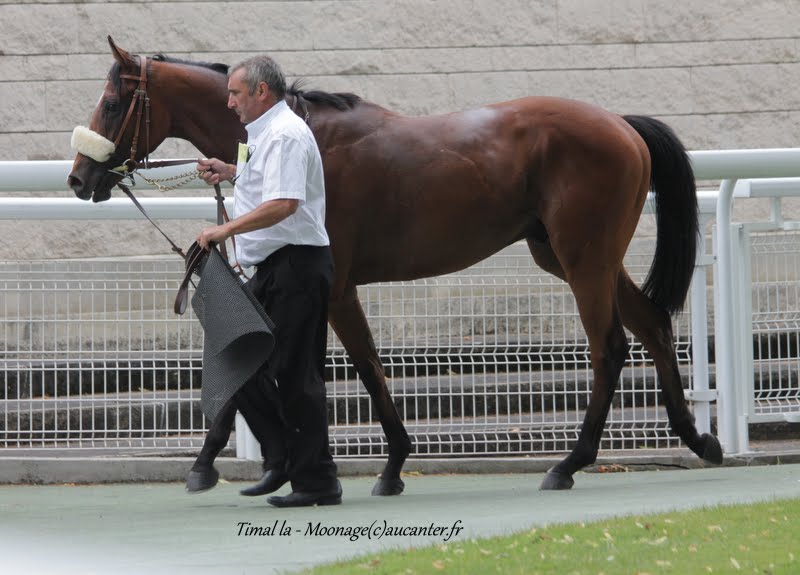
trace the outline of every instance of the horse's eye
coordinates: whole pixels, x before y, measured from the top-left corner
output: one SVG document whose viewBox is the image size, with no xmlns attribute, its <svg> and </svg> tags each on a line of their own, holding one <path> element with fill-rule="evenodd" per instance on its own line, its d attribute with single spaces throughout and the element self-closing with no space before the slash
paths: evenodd
<svg viewBox="0 0 800 575">
<path fill-rule="evenodd" d="M 108 101 L 104 103 L 104 110 L 111 113 L 115 113 L 119 111 L 119 103 L 117 102 L 112 101 Z"/>
</svg>

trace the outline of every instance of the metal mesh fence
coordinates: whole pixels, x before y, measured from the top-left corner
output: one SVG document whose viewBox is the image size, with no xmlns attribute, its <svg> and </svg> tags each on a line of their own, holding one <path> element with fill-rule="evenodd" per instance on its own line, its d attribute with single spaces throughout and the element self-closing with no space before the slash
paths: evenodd
<svg viewBox="0 0 800 575">
<path fill-rule="evenodd" d="M 573 447 L 589 396 L 592 378 L 587 342 L 569 286 L 535 267 L 525 245 L 515 245 L 464 272 L 405 284 L 365 286 L 358 290 L 389 377 L 390 388 L 419 454 L 533 454 L 563 452 Z M 670 435 L 664 412 L 660 408 L 655 371 L 640 344 L 632 339 L 632 350 L 617 391 L 601 449 L 661 448 L 678 446 L 678 440 Z M 355 382 L 356 376 L 338 342 L 332 346 L 329 360 L 337 373 L 331 385 L 335 426 L 332 437 L 338 452 L 349 455 L 384 454 L 385 447 L 365 390 Z M 649 244 L 636 243 L 626 262 L 633 276 L 644 276 L 650 264 Z M 680 316 L 674 325 L 682 365 L 688 367 L 690 360 L 688 316 Z"/>
<path fill-rule="evenodd" d="M 751 262 L 752 290 L 754 378 L 753 395 L 754 415 L 769 419 L 788 411 L 800 412 L 800 304 L 800 232 L 782 232 L 751 235 Z"/>
<path fill-rule="evenodd" d="M 205 427 L 197 403 L 199 399 L 199 350 L 202 351 L 202 331 L 195 320 L 180 320 L 170 315 L 171 301 L 181 276 L 174 258 L 166 259 L 6 262 L 0 265 L 0 291 L 2 298 L 0 333 L 0 359 L 3 364 L 3 426 L 0 445 L 22 447 L 47 447 L 67 444 L 71 447 L 188 447 L 198 444 L 189 434 Z"/>
<path fill-rule="evenodd" d="M 158 258 L 17 262 L 0 262 L 1 296 L 0 358 L 3 364 L 2 427 L 0 447 L 136 448 L 177 450 L 196 449 L 207 426 L 198 406 L 203 332 L 189 310 L 184 318 L 173 315 L 172 301 L 181 276 L 181 261 L 173 256 Z M 389 379 L 390 388 L 419 455 L 536 454 L 567 451 L 575 441 L 592 385 L 588 346 L 572 295 L 565 283 L 536 269 L 525 245 L 515 245 L 464 272 L 414 282 L 363 286 L 358 290 Z M 601 449 L 662 448 L 678 446 L 678 440 L 670 434 L 659 398 L 654 368 L 639 343 L 632 339 L 632 350 L 617 391 Z M 337 456 L 384 455 L 385 440 L 369 399 L 339 341 L 331 333 L 327 360 L 333 448 Z M 632 276 L 640 282 L 650 265 L 650 242 L 636 241 L 626 261 Z M 690 359 L 688 314 L 674 321 L 680 363 L 688 378 Z"/>
</svg>

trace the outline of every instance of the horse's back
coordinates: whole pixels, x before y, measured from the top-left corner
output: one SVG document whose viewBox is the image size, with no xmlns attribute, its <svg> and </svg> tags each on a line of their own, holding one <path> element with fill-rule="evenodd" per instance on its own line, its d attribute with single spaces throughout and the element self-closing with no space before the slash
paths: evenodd
<svg viewBox="0 0 800 575">
<path fill-rule="evenodd" d="M 584 186 L 588 193 L 605 186 L 608 195 L 617 192 L 626 196 L 617 198 L 624 206 L 627 200 L 638 204 L 647 190 L 641 186 L 649 172 L 649 155 L 646 145 L 637 132 L 620 116 L 595 105 L 575 100 L 550 97 L 527 97 L 434 118 L 421 122 L 433 141 L 439 144 L 440 150 L 451 149 L 469 159 L 488 186 L 500 191 L 507 189 L 511 195 L 524 188 L 525 208 L 540 211 L 542 202 L 554 197 L 558 188 Z M 633 180 L 641 185 L 629 185 Z"/>
<path fill-rule="evenodd" d="M 398 165 L 414 168 L 414 177 L 425 177 L 426 171 L 419 166 L 433 164 L 438 155 L 455 154 L 474 163 L 488 181 L 498 185 L 509 181 L 509 176 L 528 177 L 531 168 L 542 173 L 548 165 L 552 168 L 558 165 L 557 158 L 569 155 L 572 164 L 580 160 L 623 166 L 647 159 L 647 149 L 637 132 L 620 116 L 593 104 L 564 98 L 532 96 L 441 115 L 410 117 L 392 114 L 387 116 L 372 146 L 374 152 Z M 441 174 L 442 165 L 437 165 L 430 175 Z"/>
<path fill-rule="evenodd" d="M 584 230 L 613 206 L 622 211 L 641 210 L 644 195 L 640 185 L 617 185 L 622 179 L 641 180 L 645 169 L 637 134 L 619 116 L 585 103 L 558 98 L 530 97 L 439 116 L 408 117 L 377 109 L 372 111 L 370 130 L 361 129 L 357 138 L 339 138 L 339 145 L 328 149 L 325 169 L 329 187 L 329 210 L 350 215 L 346 226 L 341 218 L 329 218 L 329 230 L 343 249 L 352 252 L 356 283 L 425 277 L 462 269 L 496 252 L 511 243 L 541 233 L 542 225 L 550 231 L 565 220 Z M 607 222 L 612 225 L 619 216 L 609 213 Z"/>
</svg>

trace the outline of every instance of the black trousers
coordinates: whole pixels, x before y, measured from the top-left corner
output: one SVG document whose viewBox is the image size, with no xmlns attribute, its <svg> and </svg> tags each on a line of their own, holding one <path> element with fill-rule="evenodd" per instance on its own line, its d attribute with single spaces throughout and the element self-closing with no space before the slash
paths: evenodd
<svg viewBox="0 0 800 575">
<path fill-rule="evenodd" d="M 233 398 L 237 407 L 260 442 L 266 469 L 283 468 L 287 470 L 294 491 L 318 491 L 332 488 L 336 478 L 336 467 L 329 449 L 327 401 L 324 377 L 324 367 L 327 345 L 327 322 L 328 300 L 333 278 L 333 261 L 329 247 L 289 245 L 275 252 L 255 268 L 256 272 L 247 285 L 275 324 L 275 347 L 271 357 L 253 378 L 246 383 Z"/>
</svg>

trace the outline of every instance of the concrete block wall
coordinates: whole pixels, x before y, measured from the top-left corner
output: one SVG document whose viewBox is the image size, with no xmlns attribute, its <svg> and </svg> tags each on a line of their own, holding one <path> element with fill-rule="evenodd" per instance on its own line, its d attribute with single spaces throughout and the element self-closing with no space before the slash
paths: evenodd
<svg viewBox="0 0 800 575">
<path fill-rule="evenodd" d="M 68 142 L 73 126 L 87 123 L 112 61 L 105 37 L 111 34 L 120 46 L 134 53 L 165 53 L 184 58 L 232 63 L 255 52 L 269 53 L 282 64 L 289 80 L 304 76 L 311 88 L 353 92 L 396 111 L 412 115 L 442 113 L 532 94 L 563 96 L 597 103 L 615 112 L 653 115 L 672 125 L 689 149 L 800 147 L 800 3 L 794 0 L 454 0 L 450 2 L 414 0 L 342 0 L 241 2 L 64 0 L 35 2 L 0 0 L 0 160 L 68 159 L 73 156 Z M 74 223 L 48 223 L 13 250 L 17 257 L 165 253 L 167 246 L 139 222 L 86 226 Z M 158 153 L 161 158 L 195 154 L 190 145 L 168 141 Z M 30 232 L 30 224 L 0 222 L 4 238 Z M 190 242 L 200 225 L 170 224 L 184 243 Z"/>
</svg>

